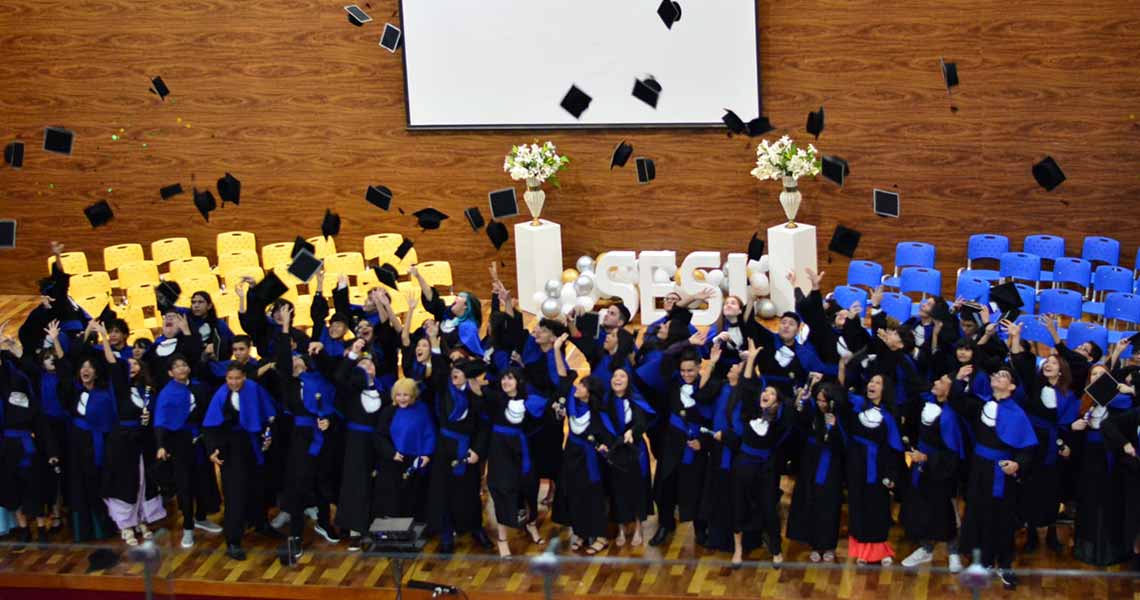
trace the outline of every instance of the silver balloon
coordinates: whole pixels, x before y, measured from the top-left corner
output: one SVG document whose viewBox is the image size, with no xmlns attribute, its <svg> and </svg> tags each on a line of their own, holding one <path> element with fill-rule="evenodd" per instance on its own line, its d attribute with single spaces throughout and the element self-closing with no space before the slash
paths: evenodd
<svg viewBox="0 0 1140 600">
<path fill-rule="evenodd" d="M 591 272 L 584 272 L 579 275 L 574 284 L 575 290 L 578 296 L 585 296 L 590 294 L 594 288 L 594 274 Z"/>
<path fill-rule="evenodd" d="M 593 273 L 595 268 L 595 262 L 593 258 L 587 255 L 583 255 L 576 261 L 576 269 L 581 273 Z"/>
<path fill-rule="evenodd" d="M 774 318 L 778 312 L 775 303 L 769 298 L 762 298 L 759 302 L 758 312 L 761 317 L 767 319 Z"/>
<path fill-rule="evenodd" d="M 542 302 L 540 310 L 543 316 L 547 318 L 554 318 L 558 317 L 561 311 L 561 303 L 558 297 L 548 297 Z"/>
<path fill-rule="evenodd" d="M 557 298 L 559 295 L 562 287 L 562 283 L 560 279 L 550 279 L 545 283 L 544 288 L 545 294 L 547 298 Z"/>
</svg>

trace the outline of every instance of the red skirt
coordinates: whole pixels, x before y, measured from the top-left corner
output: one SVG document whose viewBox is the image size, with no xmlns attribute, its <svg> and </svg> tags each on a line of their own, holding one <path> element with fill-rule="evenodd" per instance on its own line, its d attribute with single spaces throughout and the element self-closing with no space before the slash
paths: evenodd
<svg viewBox="0 0 1140 600">
<path fill-rule="evenodd" d="M 888 557 L 894 557 L 894 553 L 889 542 L 871 543 L 865 543 L 857 541 L 854 537 L 848 537 L 848 554 L 851 558 L 860 559 L 869 563 L 877 563 Z"/>
</svg>

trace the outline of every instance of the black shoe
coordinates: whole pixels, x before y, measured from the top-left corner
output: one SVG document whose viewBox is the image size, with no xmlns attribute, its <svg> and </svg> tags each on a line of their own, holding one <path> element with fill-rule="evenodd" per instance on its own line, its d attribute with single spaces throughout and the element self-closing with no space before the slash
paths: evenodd
<svg viewBox="0 0 1140 600">
<path fill-rule="evenodd" d="M 1022 553 L 1032 553 L 1039 547 L 1039 541 L 1037 531 L 1034 527 L 1027 530 L 1027 536 L 1026 541 L 1022 549 Z"/>
<path fill-rule="evenodd" d="M 37 539 L 37 544 L 44 545 L 48 544 L 50 541 L 48 531 L 45 527 L 40 527 L 37 532 L 36 541 Z"/>
<path fill-rule="evenodd" d="M 13 531 L 13 539 L 18 543 L 12 549 L 13 552 L 22 552 L 26 550 L 27 546 L 31 541 L 31 533 L 30 528 L 25 527 L 23 528 L 15 528 Z"/>
<path fill-rule="evenodd" d="M 226 556 L 235 561 L 242 561 L 246 560 L 246 554 L 239 544 L 227 544 Z"/>
<path fill-rule="evenodd" d="M 441 542 L 439 546 L 438 552 L 439 554 L 448 555 L 453 554 L 455 549 L 453 540 L 452 542 Z"/>
<path fill-rule="evenodd" d="M 302 539 L 299 537 L 292 537 L 287 540 L 287 545 L 290 555 L 290 560 L 294 563 L 300 559 L 303 555 L 303 550 Z"/>
<path fill-rule="evenodd" d="M 694 538 L 696 545 L 701 546 L 705 546 L 707 541 L 707 531 L 704 529 L 694 527 Z"/>
<path fill-rule="evenodd" d="M 335 527 L 328 523 L 318 522 L 314 527 L 314 531 L 328 542 L 335 544 L 340 542 L 340 535 Z"/>
<path fill-rule="evenodd" d="M 1045 543 L 1047 547 L 1053 552 L 1059 554 L 1063 554 L 1064 550 L 1057 536 L 1057 532 L 1055 526 L 1050 526 L 1047 531 Z"/>
<path fill-rule="evenodd" d="M 1012 569 L 1000 569 L 998 572 L 999 577 L 1004 588 L 1008 590 L 1012 590 L 1016 588 L 1018 584 L 1018 578 Z"/>
<path fill-rule="evenodd" d="M 649 546 L 660 546 L 665 543 L 672 532 L 672 530 L 665 528 L 658 528 L 654 535 L 649 542 Z"/>
<path fill-rule="evenodd" d="M 475 542 L 485 549 L 490 550 L 496 548 L 482 528 L 480 527 L 472 532 L 472 536 Z"/>
<path fill-rule="evenodd" d="M 263 523 L 255 528 L 255 532 L 261 535 L 274 539 L 284 539 L 288 536 L 273 528 L 267 523 Z"/>
<path fill-rule="evenodd" d="M 361 536 L 357 535 L 350 535 L 349 540 L 348 547 L 348 551 L 352 552 L 356 552 L 361 551 L 362 547 L 361 542 Z"/>
</svg>

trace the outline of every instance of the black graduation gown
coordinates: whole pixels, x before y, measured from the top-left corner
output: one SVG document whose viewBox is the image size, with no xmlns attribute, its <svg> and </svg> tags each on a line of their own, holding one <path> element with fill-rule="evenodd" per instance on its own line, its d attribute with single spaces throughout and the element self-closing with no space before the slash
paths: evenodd
<svg viewBox="0 0 1140 600">
<path fill-rule="evenodd" d="M 569 397 L 574 380 L 573 372 L 567 377 L 560 378 L 555 374 L 550 372 L 548 361 L 544 352 L 541 358 L 528 363 L 524 363 L 523 368 L 529 392 L 538 394 L 548 399 L 547 410 L 551 412 L 544 420 L 534 422 L 532 427 L 528 427 L 528 438 L 536 474 L 539 479 L 557 480 L 563 462 L 564 422 L 553 414 L 553 408 L 556 403 Z M 523 344 L 532 343 L 530 336 L 524 332 L 515 332 L 524 340 Z M 521 319 L 517 319 L 511 327 L 521 329 Z M 523 355 L 523 349 L 519 348 L 519 354 Z"/>
<path fill-rule="evenodd" d="M 154 425 L 155 447 L 165 449 L 170 458 L 156 466 L 156 474 L 169 482 L 176 491 L 180 510 L 183 516 L 183 531 L 193 530 L 195 520 L 205 519 L 207 515 L 218 512 L 221 508 L 221 497 L 214 464 L 209 460 L 201 430 L 201 425 L 212 396 L 209 387 L 199 382 L 192 382 L 190 388 L 195 400 L 193 409 L 187 417 L 186 426 L 182 429 L 174 432 Z"/>
<path fill-rule="evenodd" d="M 263 483 L 250 433 L 240 427 L 240 412 L 231 405 L 228 394 L 222 406 L 222 425 L 203 429 L 207 456 L 219 450 L 219 457 L 223 462 L 220 468 L 223 495 L 225 499 L 225 509 L 223 519 L 223 534 L 228 545 L 240 545 L 246 525 L 264 526 L 265 516 L 261 495 Z M 294 520 L 305 522 L 299 510 Z"/>
<path fill-rule="evenodd" d="M 47 477 L 49 457 L 60 457 L 59 445 L 46 416 L 42 411 L 39 396 L 18 369 L 13 355 L 5 351 L 0 356 L 0 399 L 4 404 L 0 409 L 0 425 L 4 433 L 0 452 L 0 505 L 10 511 L 21 510 L 26 517 L 34 518 L 43 515 L 45 488 L 54 483 Z"/>
<path fill-rule="evenodd" d="M 849 400 L 840 398 L 837 402 L 837 415 L 848 437 L 846 457 L 846 479 L 848 490 L 849 519 L 848 524 L 849 535 L 862 543 L 881 543 L 887 541 L 892 520 L 890 490 L 881 482 L 885 478 L 899 484 L 903 456 L 888 443 L 889 430 L 885 420 L 877 427 L 869 428 L 863 425 Z M 869 440 L 878 447 L 876 466 L 877 476 L 868 483 L 868 447 L 854 440 L 856 436 Z"/>
<path fill-rule="evenodd" d="M 804 402 L 804 409 L 797 412 L 798 426 L 805 440 L 791 501 L 786 530 L 788 539 L 806 544 L 819 553 L 836 548 L 839 534 L 841 509 L 844 497 L 845 457 L 846 450 L 843 433 L 838 424 L 829 431 L 813 400 Z"/>
<path fill-rule="evenodd" d="M 593 448 L 603 444 L 612 449 L 615 441 L 603 425 L 598 412 L 589 408 L 590 421 L 580 433 L 575 433 L 572 425 L 563 457 L 563 464 L 557 486 L 552 513 L 552 521 L 571 527 L 575 535 L 587 539 L 606 536 L 608 523 L 606 507 L 606 496 L 603 472 L 606 468 L 604 457 Z"/>
<path fill-rule="evenodd" d="M 643 408 L 628 398 L 610 398 L 606 407 L 609 419 L 616 431 L 614 443 L 620 447 L 617 452 L 611 451 L 610 468 L 604 470 L 607 476 L 607 488 L 610 501 L 610 520 L 619 524 L 644 521 L 651 509 L 650 496 L 651 483 L 647 457 L 644 462 L 644 471 L 640 455 L 649 453 L 644 438 L 649 422 L 649 416 Z M 617 430 L 623 419 L 617 411 L 624 413 L 627 402 L 630 408 L 630 418 L 621 429 Z M 630 431 L 634 441 L 632 445 L 624 444 L 623 439 L 626 431 Z"/>
<path fill-rule="evenodd" d="M 394 418 L 400 410 L 416 410 L 412 408 L 401 409 L 389 403 L 380 410 L 377 428 L 379 435 L 374 499 L 375 515 L 385 517 L 413 517 L 418 521 L 423 521 L 426 516 L 426 496 L 430 471 L 426 468 L 413 469 L 413 461 L 418 457 L 405 455 L 403 461 L 392 460 L 397 450 L 392 438 L 391 427 Z M 434 423 L 428 418 L 421 423 L 422 427 L 434 429 Z"/>
<path fill-rule="evenodd" d="M 795 414 L 791 407 L 779 406 L 775 415 L 762 416 L 759 405 L 759 391 L 749 379 L 741 384 L 744 392 L 738 426 L 743 433 L 739 437 L 739 449 L 733 460 L 731 493 L 733 500 L 733 532 L 740 533 L 747 531 L 759 531 L 766 534 L 767 548 L 772 555 L 781 554 L 781 529 L 779 505 L 782 492 L 780 485 L 783 445 L 793 426 Z M 768 420 L 766 432 L 762 435 L 752 427 L 751 422 L 757 419 Z M 735 431 L 729 430 L 724 434 L 736 438 Z"/>
<path fill-rule="evenodd" d="M 957 419 L 957 414 L 944 410 L 930 425 L 919 422 L 918 441 L 915 447 L 927 454 L 927 461 L 920 466 L 911 464 L 910 470 L 909 485 L 905 486 L 905 493 L 900 513 L 900 519 L 908 538 L 917 543 L 940 542 L 952 540 L 956 536 L 957 524 L 955 499 L 960 463 L 960 457 L 958 452 L 949 448 L 941 432 L 941 419 Z"/>
<path fill-rule="evenodd" d="M 709 454 L 707 437 L 699 433 L 700 427 L 711 428 L 712 424 L 700 411 L 698 404 L 711 405 L 716 401 L 712 390 L 699 389 L 694 381 L 692 396 L 696 403 L 687 408 L 682 404 L 681 396 L 682 382 L 670 382 L 661 419 L 666 423 L 660 435 L 660 455 L 657 460 L 653 483 L 653 493 L 661 526 L 672 528 L 674 521 L 674 507 L 679 508 L 679 520 L 684 523 L 697 518 Z M 692 450 L 687 446 L 688 440 L 701 440 L 701 450 Z"/>
<path fill-rule="evenodd" d="M 370 414 L 362 403 L 361 396 L 367 384 L 367 375 L 348 361 L 343 361 L 336 378 L 342 384 L 337 393 L 337 403 L 345 421 L 343 465 L 336 515 L 336 525 L 346 531 L 354 531 L 361 535 L 368 531 L 372 518 L 376 517 L 373 474 L 376 470 L 379 439 L 377 427 L 382 409 L 388 398 L 380 397 L 380 407 Z"/>
<path fill-rule="evenodd" d="M 72 512 L 73 532 L 77 541 L 109 535 L 110 531 L 106 507 L 102 499 L 103 465 L 106 458 L 106 435 L 95 431 L 88 431 L 74 424 L 84 418 L 79 409 L 84 392 L 77 383 L 76 372 L 67 358 L 56 361 L 59 375 L 59 398 L 62 406 L 72 415 L 73 423 L 69 430 L 68 456 L 64 458 L 68 466 L 68 503 Z M 89 393 L 93 395 L 112 394 L 110 386 L 96 381 L 96 386 Z M 102 462 L 97 458 L 99 447 L 103 450 Z M 101 436 L 102 440 L 97 443 L 95 436 Z"/>
<path fill-rule="evenodd" d="M 189 335 L 179 334 L 176 338 L 176 343 L 173 351 L 163 357 L 158 354 L 158 344 L 154 344 L 146 350 L 141 360 L 142 366 L 147 369 L 154 389 L 161 390 L 170 379 L 169 372 L 169 357 L 176 355 L 184 356 L 192 368 L 199 364 L 202 347 L 201 338 L 193 332 Z"/>
<path fill-rule="evenodd" d="M 1122 481 L 1123 493 L 1122 506 L 1132 508 L 1124 510 L 1123 527 L 1122 525 L 1123 541 L 1130 544 L 1140 536 L 1140 511 L 1134 508 L 1140 506 L 1140 459 L 1123 453 L 1122 449 L 1125 444 L 1131 444 L 1134 450 L 1140 453 L 1140 409 L 1135 408 L 1112 415 L 1102 423 L 1101 431 L 1109 448 L 1117 454 L 1118 459 L 1117 465 Z"/>
<path fill-rule="evenodd" d="M 702 445 L 708 445 L 708 461 L 700 499 L 699 518 L 707 524 L 707 533 L 703 547 L 731 552 L 734 548 L 732 536 L 734 524 L 732 485 L 732 469 L 733 459 L 739 447 L 739 439 L 730 432 L 733 428 L 732 414 L 714 414 L 713 424 L 708 428 L 713 431 L 722 430 L 722 441 L 718 442 L 713 436 L 702 436 Z M 713 410 L 724 413 L 740 411 L 743 390 L 740 385 L 732 386 L 723 379 L 716 377 L 705 384 L 711 387 L 709 391 L 717 399 Z M 756 546 L 752 535 L 747 535 L 744 546 L 749 549 Z"/>
<path fill-rule="evenodd" d="M 489 388 L 484 391 L 487 410 L 491 419 L 492 431 L 489 442 L 488 457 L 487 484 L 493 503 L 496 521 L 500 525 L 521 529 L 529 522 L 534 522 L 538 512 L 537 500 L 539 485 L 534 459 L 534 452 L 525 431 L 533 430 L 542 425 L 546 418 L 547 407 L 538 418 L 525 409 L 521 422 L 512 424 L 506 415 L 508 404 L 512 399 L 498 389 Z M 523 437 L 526 437 L 530 471 L 523 473 Z M 525 509 L 527 519 L 520 522 L 519 515 Z"/>
<path fill-rule="evenodd" d="M 1012 363 L 1018 370 L 1018 377 L 1025 390 L 1025 395 L 1018 395 L 1017 401 L 1031 421 L 1038 440 L 1033 456 L 1033 462 L 1027 476 L 1022 478 L 1018 508 L 1020 516 L 1030 528 L 1051 526 L 1055 524 L 1062 498 L 1062 470 L 1071 459 L 1058 456 L 1058 447 L 1052 440 L 1061 440 L 1072 447 L 1072 433 L 1068 423 L 1061 423 L 1057 408 L 1047 408 L 1040 400 L 1042 388 L 1048 384 L 1036 369 L 1035 356 L 1026 351 L 1011 356 Z M 1056 390 L 1058 407 L 1062 401 L 1062 390 Z"/>
<path fill-rule="evenodd" d="M 153 476 L 156 450 L 153 430 L 150 423 L 143 425 L 141 421 L 143 410 L 134 403 L 132 392 L 136 387 L 128 381 L 126 363 L 116 362 L 110 369 L 115 392 L 119 419 L 117 425 L 108 436 L 107 447 L 107 457 L 103 474 L 103 497 L 116 499 L 132 505 L 137 501 L 140 484 L 140 460 L 145 474 L 141 483 L 145 486 L 145 499 L 152 499 L 158 495 L 158 486 Z M 144 403 L 151 400 L 152 392 L 140 386 L 137 390 L 139 399 Z"/>
<path fill-rule="evenodd" d="M 1098 566 L 1113 565 L 1127 560 L 1132 554 L 1132 539 L 1125 537 L 1125 506 L 1123 502 L 1125 496 L 1124 473 L 1121 465 L 1121 453 L 1105 442 L 1104 434 L 1090 425 L 1076 441 L 1079 451 L 1079 466 L 1077 470 L 1077 504 L 1074 528 L 1074 557 L 1085 563 Z M 1107 420 L 1124 411 L 1110 407 Z M 1130 504 L 1128 512 L 1136 512 L 1136 506 Z"/>
<path fill-rule="evenodd" d="M 488 445 L 487 430 L 479 414 L 482 401 L 468 389 L 457 392 L 466 396 L 468 405 L 465 414 L 454 415 L 455 401 L 451 394 L 450 367 L 444 364 L 433 364 L 432 374 L 427 385 L 435 396 L 436 416 L 440 428 L 435 451 L 429 466 L 428 524 L 448 541 L 452 533 L 472 532 L 482 527 L 482 504 L 480 493 L 482 475 L 479 464 L 466 464 L 467 452 L 459 453 L 462 440 L 481 458 L 485 457 Z"/>
</svg>

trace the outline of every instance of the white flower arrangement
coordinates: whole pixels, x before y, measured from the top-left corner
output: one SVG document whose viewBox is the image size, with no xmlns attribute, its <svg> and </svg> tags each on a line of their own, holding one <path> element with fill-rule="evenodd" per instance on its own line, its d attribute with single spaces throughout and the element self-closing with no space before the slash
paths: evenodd
<svg viewBox="0 0 1140 600">
<path fill-rule="evenodd" d="M 821 161 L 817 150 L 809 143 L 806 149 L 798 148 L 788 136 L 784 136 L 771 145 L 767 140 L 762 140 L 757 149 L 757 159 L 756 166 L 750 174 L 760 180 L 777 179 L 788 177 L 795 179 L 806 176 L 815 176 L 820 173 Z"/>
<path fill-rule="evenodd" d="M 540 146 L 537 142 L 527 145 L 512 146 L 510 153 L 504 159 L 503 170 L 509 173 L 513 180 L 534 180 L 540 183 L 548 181 L 556 188 L 560 187 L 557 175 L 571 160 L 567 157 L 558 155 L 553 142 L 547 141 Z"/>
</svg>

